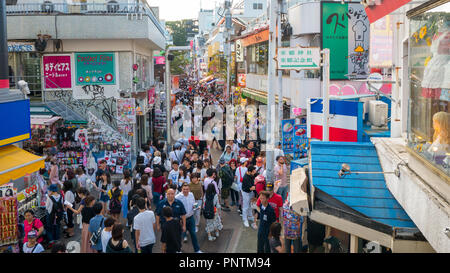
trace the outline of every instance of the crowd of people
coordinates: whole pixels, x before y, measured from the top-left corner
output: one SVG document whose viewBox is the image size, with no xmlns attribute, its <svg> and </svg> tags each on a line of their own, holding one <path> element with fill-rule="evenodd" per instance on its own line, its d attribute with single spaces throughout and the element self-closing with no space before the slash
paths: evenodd
<svg viewBox="0 0 450 273">
<path fill-rule="evenodd" d="M 122 177 L 118 178 L 109 173 L 106 160 L 99 161 L 98 170 L 68 169 L 60 178 L 57 160 L 51 159 L 47 169 L 40 172 L 46 197 L 46 215 L 44 223 L 35 217 L 31 210 L 26 213 L 23 253 L 35 253 L 44 251 L 43 240 L 47 242 L 44 246 L 64 252 L 60 239 L 62 234 L 67 238 L 74 236 L 75 222 L 81 223 L 81 253 L 152 253 L 156 240 L 160 240 L 162 253 L 178 253 L 182 251 L 182 242 L 188 242 L 188 233 L 195 253 L 201 253 L 197 233 L 206 232 L 209 241 L 214 241 L 219 237 L 229 213 L 240 213 L 244 227 L 257 230 L 257 253 L 291 252 L 291 244 L 295 252 L 302 252 L 301 237 L 303 218 L 290 209 L 288 198 L 288 170 L 282 149 L 276 149 L 276 163 L 274 167 L 275 183 L 266 181 L 266 167 L 265 152 L 261 150 L 261 141 L 221 140 L 207 141 L 203 139 L 181 137 L 167 152 L 163 144 L 150 140 L 142 146 L 133 169 L 125 169 Z M 177 103 L 192 105 L 195 96 L 203 97 L 202 106 L 209 104 L 223 105 L 225 100 L 220 96 L 221 92 L 197 85 L 188 85 L 177 93 Z M 223 151 L 218 160 L 214 161 L 211 152 L 214 145 Z M 124 231 L 131 233 L 131 243 L 124 239 Z M 199 230 L 202 216 L 205 220 L 204 230 Z M 44 178 L 48 172 L 48 181 Z"/>
</svg>

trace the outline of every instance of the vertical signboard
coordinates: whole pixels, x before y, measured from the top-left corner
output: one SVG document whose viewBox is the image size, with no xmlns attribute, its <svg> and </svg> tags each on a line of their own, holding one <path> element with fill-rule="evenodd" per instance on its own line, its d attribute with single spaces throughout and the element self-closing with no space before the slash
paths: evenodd
<svg viewBox="0 0 450 273">
<path fill-rule="evenodd" d="M 236 61 L 237 62 L 243 62 L 244 60 L 244 55 L 243 51 L 242 40 L 240 40 L 240 39 L 235 42 Z"/>
<path fill-rule="evenodd" d="M 105 52 L 99 53 L 96 52 L 92 53 L 75 53 L 76 85 L 80 86 L 87 85 L 116 85 L 115 66 L 115 54 L 111 52 Z"/>
<path fill-rule="evenodd" d="M 295 119 L 289 119 L 287 120 L 282 120 L 282 150 L 286 153 L 291 153 L 293 152 L 294 144 L 294 131 Z"/>
<path fill-rule="evenodd" d="M 43 63 L 44 79 L 45 83 L 44 88 L 47 89 L 72 89 L 71 64 L 71 55 L 44 55 L 43 58 Z"/>
<path fill-rule="evenodd" d="M 393 37 L 391 25 L 391 19 L 389 15 L 384 17 L 371 24 L 370 29 L 371 34 L 370 41 L 370 61 L 369 63 L 371 68 L 390 67 L 392 66 Z"/>
<path fill-rule="evenodd" d="M 117 108 L 117 118 L 119 122 L 119 124 L 135 124 L 136 122 L 135 100 L 134 98 L 127 98 L 125 99 L 118 99 L 116 100 Z"/>
<path fill-rule="evenodd" d="M 339 80 L 348 79 L 349 76 L 356 79 L 363 79 L 367 77 L 369 73 L 368 67 L 369 59 L 370 33 L 370 24 L 364 9 L 364 6 L 359 3 L 322 2 L 321 11 L 321 17 L 322 48 L 330 48 L 330 80 Z"/>
<path fill-rule="evenodd" d="M 295 125 L 294 128 L 294 138 L 293 159 L 296 160 L 302 158 L 307 157 L 308 140 L 307 133 L 307 126 L 308 125 L 305 124 L 301 125 Z"/>
</svg>

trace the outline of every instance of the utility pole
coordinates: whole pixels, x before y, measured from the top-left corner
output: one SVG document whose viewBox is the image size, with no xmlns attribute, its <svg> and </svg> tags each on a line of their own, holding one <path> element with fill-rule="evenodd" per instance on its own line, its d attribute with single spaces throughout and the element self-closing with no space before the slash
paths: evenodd
<svg viewBox="0 0 450 273">
<path fill-rule="evenodd" d="M 322 63 L 323 68 L 322 72 L 323 78 L 322 88 L 323 94 L 323 99 L 322 101 L 323 105 L 323 132 L 322 141 L 329 141 L 329 108 L 330 110 L 329 103 L 329 75 L 330 55 L 330 49 L 326 48 L 322 50 Z"/>
<path fill-rule="evenodd" d="M 230 83 L 231 63 L 231 41 L 230 43 L 231 38 L 232 18 L 231 12 L 230 7 L 231 9 L 231 4 L 230 0 L 225 0 L 225 7 L 226 11 L 225 16 L 226 39 L 226 45 L 227 65 L 227 85 L 226 96 L 227 100 L 229 100 L 230 92 Z"/>
<path fill-rule="evenodd" d="M 275 38 L 276 40 L 276 24 L 277 8 L 278 0 L 270 0 L 269 19 L 269 45 L 268 68 L 268 102 L 267 107 L 266 126 L 267 130 L 266 141 L 266 150 L 267 162 L 266 166 L 267 174 L 267 181 L 274 182 L 274 176 L 273 172 L 274 166 L 274 159 L 275 137 L 275 121 L 276 117 L 275 110 L 276 109 L 275 102 L 275 72 L 276 66 L 274 58 L 275 57 L 276 47 Z"/>
<path fill-rule="evenodd" d="M 282 70 L 278 70 L 278 108 L 279 112 L 278 119 L 279 124 L 278 129 L 278 139 L 277 141 L 281 142 L 282 138 L 281 129 L 281 122 L 283 119 L 283 100 L 282 79 Z M 279 0 L 278 6 L 277 27 L 277 48 L 282 48 L 282 39 L 281 26 L 281 22 L 282 10 L 283 0 Z M 277 55 L 278 53 L 278 49 L 277 50 Z"/>
<path fill-rule="evenodd" d="M 6 8 L 6 4 L 5 0 L 0 0 L 0 91 L 9 91 L 9 80 L 8 57 L 7 34 L 7 25 Z"/>
</svg>

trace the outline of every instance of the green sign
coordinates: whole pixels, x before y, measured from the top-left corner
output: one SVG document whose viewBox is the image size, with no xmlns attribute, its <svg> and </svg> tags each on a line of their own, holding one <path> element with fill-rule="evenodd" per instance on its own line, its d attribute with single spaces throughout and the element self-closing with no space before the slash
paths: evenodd
<svg viewBox="0 0 450 273">
<path fill-rule="evenodd" d="M 96 52 L 94 53 L 76 53 L 75 56 L 76 80 L 76 85 L 80 86 L 87 85 L 116 85 L 115 64 L 115 53 L 109 52 Z"/>
<path fill-rule="evenodd" d="M 322 27 L 321 31 L 322 37 L 322 48 L 330 48 L 330 79 L 334 80 L 354 78 L 357 79 L 363 79 L 367 78 L 368 74 L 370 35 L 370 24 L 363 5 L 358 3 L 322 2 Z"/>
<path fill-rule="evenodd" d="M 316 47 L 305 48 L 297 47 L 291 48 L 278 48 L 278 69 L 290 69 L 294 70 L 309 69 L 320 69 L 320 48 Z"/>
</svg>

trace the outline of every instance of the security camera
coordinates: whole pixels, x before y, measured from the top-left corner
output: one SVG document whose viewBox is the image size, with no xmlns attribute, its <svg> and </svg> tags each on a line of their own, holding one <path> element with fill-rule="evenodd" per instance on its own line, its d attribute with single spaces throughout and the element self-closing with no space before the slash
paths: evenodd
<svg viewBox="0 0 450 273">
<path fill-rule="evenodd" d="M 30 89 L 29 91 L 28 83 L 26 81 L 22 80 L 19 80 L 21 81 L 17 81 L 19 82 L 17 83 L 20 90 L 23 94 L 25 98 L 28 98 L 27 95 L 30 94 Z"/>
<path fill-rule="evenodd" d="M 341 169 L 338 174 L 339 176 L 339 178 L 341 178 L 346 175 L 350 173 L 350 166 L 348 164 L 344 163 L 343 165 L 342 163 Z"/>
</svg>

